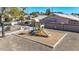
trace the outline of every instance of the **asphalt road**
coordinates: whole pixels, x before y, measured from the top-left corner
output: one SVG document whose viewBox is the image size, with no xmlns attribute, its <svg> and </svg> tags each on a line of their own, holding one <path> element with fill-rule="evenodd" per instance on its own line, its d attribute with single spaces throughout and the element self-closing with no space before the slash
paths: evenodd
<svg viewBox="0 0 79 59">
<path fill-rule="evenodd" d="M 68 33 L 68 35 L 57 45 L 59 46 L 55 46 L 57 47 L 53 50 L 58 51 L 79 51 L 79 33 L 75 33 L 72 32 Z"/>
<path fill-rule="evenodd" d="M 0 51 L 43 51 L 52 50 L 48 47 L 35 42 L 25 39 L 18 37 L 14 35 L 12 35 L 8 36 L 4 37 L 6 38 L 0 39 Z"/>
</svg>

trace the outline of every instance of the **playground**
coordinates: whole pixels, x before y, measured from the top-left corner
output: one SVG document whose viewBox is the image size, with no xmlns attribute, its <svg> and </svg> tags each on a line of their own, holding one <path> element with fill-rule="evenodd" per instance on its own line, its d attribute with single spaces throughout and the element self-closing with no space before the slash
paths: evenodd
<svg viewBox="0 0 79 59">
<path fill-rule="evenodd" d="M 67 34 L 66 32 L 62 31 L 60 31 L 49 29 L 44 28 L 44 25 L 40 23 L 39 19 L 34 19 L 30 22 L 32 23 L 32 27 L 28 26 L 17 26 L 21 29 L 18 30 L 14 29 L 17 31 L 11 30 L 7 33 L 4 34 L 7 35 L 12 35 L 10 34 L 14 35 L 19 36 L 17 37 L 23 38 L 27 40 L 27 39 L 32 41 L 35 42 L 36 42 L 43 45 L 47 46 L 51 48 L 55 48 L 59 43 Z M 18 27 L 16 26 L 15 26 L 16 28 Z M 26 29 L 26 27 L 27 27 L 27 28 Z"/>
<path fill-rule="evenodd" d="M 21 31 L 18 33 L 13 35 L 15 35 L 19 37 L 27 40 L 32 40 L 30 41 L 36 42 L 43 45 L 47 46 L 51 48 L 55 48 L 56 46 L 67 34 L 66 32 L 59 31 L 47 29 L 44 29 L 50 34 L 52 35 L 48 37 L 33 36 L 28 33 L 28 31 Z"/>
</svg>

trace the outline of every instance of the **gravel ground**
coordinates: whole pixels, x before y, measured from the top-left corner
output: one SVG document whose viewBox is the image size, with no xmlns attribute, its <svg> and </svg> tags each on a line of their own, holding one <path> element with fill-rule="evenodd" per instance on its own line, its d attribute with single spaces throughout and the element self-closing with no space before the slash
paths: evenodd
<svg viewBox="0 0 79 59">
<path fill-rule="evenodd" d="M 79 33 L 69 32 L 67 36 L 54 48 L 50 48 L 44 45 L 42 45 L 38 43 L 28 40 L 18 37 L 14 35 L 10 35 L 3 38 L 4 39 L 0 38 L 0 51 L 79 51 Z"/>
</svg>

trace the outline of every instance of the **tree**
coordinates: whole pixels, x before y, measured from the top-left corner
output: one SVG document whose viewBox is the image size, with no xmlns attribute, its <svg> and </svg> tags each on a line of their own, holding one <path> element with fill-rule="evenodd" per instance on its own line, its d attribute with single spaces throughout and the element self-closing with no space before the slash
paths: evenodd
<svg viewBox="0 0 79 59">
<path fill-rule="evenodd" d="M 39 13 L 42 15 L 44 15 L 44 12 Z"/>
<path fill-rule="evenodd" d="M 21 15 L 25 15 L 26 14 L 25 11 L 26 11 L 26 7 L 19 7 Z"/>
<path fill-rule="evenodd" d="M 21 13 L 21 15 L 19 19 L 21 20 L 21 24 L 23 24 L 24 19 L 24 15 L 27 13 L 23 12 L 26 10 L 26 7 L 21 7 L 22 9 L 20 13 Z"/>
<path fill-rule="evenodd" d="M 9 13 L 12 15 L 10 16 L 16 17 L 20 17 L 22 15 L 20 9 L 16 7 L 15 7 L 11 8 L 11 9 Z"/>
<path fill-rule="evenodd" d="M 50 9 L 47 9 L 46 11 L 46 15 L 50 15 Z"/>
<path fill-rule="evenodd" d="M 12 18 L 8 16 L 10 15 L 5 13 L 4 15 L 5 19 L 5 22 L 8 22 L 12 20 Z"/>
<path fill-rule="evenodd" d="M 21 20 L 21 24 L 24 19 L 23 18 L 24 14 L 25 16 L 24 9 L 22 9 L 19 7 L 20 8 L 14 7 L 12 8 L 11 9 L 9 13 L 11 14 L 12 17 L 13 15 L 13 19 L 14 17 L 16 21 L 16 18 L 20 18 L 18 19 Z"/>
<path fill-rule="evenodd" d="M 34 15 L 32 16 L 37 17 L 39 13 L 40 12 L 32 12 L 31 15 Z"/>
<path fill-rule="evenodd" d="M 19 19 L 21 20 L 21 24 L 23 24 L 24 17 L 22 15 Z"/>
<path fill-rule="evenodd" d="M 5 18 L 4 21 L 8 21 L 12 20 L 11 17 L 11 15 L 9 14 L 11 7 L 5 7 L 4 11 L 2 11 L 3 13 L 2 14 L 4 17 Z M 4 8 L 4 7 L 3 6 L 3 8 Z M 2 9 L 2 8 L 1 7 L 1 9 Z"/>
</svg>

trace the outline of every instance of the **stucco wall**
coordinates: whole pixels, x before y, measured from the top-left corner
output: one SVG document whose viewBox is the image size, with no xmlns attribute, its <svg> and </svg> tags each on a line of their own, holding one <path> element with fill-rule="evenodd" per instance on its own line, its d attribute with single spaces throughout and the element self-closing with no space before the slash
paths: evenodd
<svg viewBox="0 0 79 59">
<path fill-rule="evenodd" d="M 50 29 L 54 29 L 63 30 L 70 31 L 79 32 L 79 25 L 74 25 L 68 24 L 64 24 L 52 23 L 48 23 L 50 24 L 45 24 L 45 27 Z"/>
</svg>

